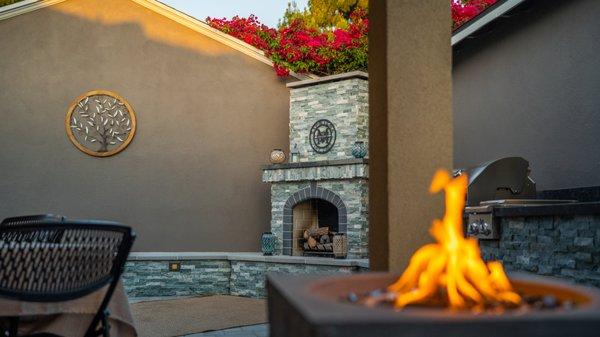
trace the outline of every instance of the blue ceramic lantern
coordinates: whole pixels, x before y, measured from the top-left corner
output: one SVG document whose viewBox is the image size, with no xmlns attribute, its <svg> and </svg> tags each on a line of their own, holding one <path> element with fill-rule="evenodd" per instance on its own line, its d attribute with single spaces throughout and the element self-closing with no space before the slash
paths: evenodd
<svg viewBox="0 0 600 337">
<path fill-rule="evenodd" d="M 276 237 L 273 233 L 269 232 L 265 232 L 262 234 L 261 241 L 261 248 L 264 255 L 273 255 L 274 251 L 275 251 L 276 241 Z"/>
<path fill-rule="evenodd" d="M 352 148 L 352 155 L 356 158 L 363 158 L 366 156 L 367 152 L 367 148 L 364 142 L 362 141 L 356 141 Z"/>
</svg>

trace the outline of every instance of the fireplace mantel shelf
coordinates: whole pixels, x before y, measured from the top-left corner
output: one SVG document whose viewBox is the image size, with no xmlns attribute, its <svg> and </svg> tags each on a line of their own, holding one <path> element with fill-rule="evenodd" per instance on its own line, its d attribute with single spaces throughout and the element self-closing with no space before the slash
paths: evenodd
<svg viewBox="0 0 600 337">
<path fill-rule="evenodd" d="M 369 161 L 368 158 L 361 158 L 357 159 L 352 157 L 351 159 L 329 160 L 320 161 L 302 162 L 275 164 L 267 165 L 263 166 L 263 170 L 277 170 L 284 169 L 307 168 L 317 167 L 332 166 L 353 165 L 360 164 L 368 164 Z"/>
<path fill-rule="evenodd" d="M 368 159 L 353 159 L 332 160 L 326 161 L 289 163 L 271 165 L 263 167 L 263 182 L 275 183 L 280 182 L 307 181 L 330 180 L 368 179 Z"/>
</svg>

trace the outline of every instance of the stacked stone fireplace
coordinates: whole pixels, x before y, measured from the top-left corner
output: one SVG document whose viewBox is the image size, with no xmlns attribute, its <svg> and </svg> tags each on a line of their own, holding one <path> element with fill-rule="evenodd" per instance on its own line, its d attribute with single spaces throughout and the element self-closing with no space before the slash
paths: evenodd
<svg viewBox="0 0 600 337">
<path fill-rule="evenodd" d="M 263 170 L 263 181 L 271 184 L 271 231 L 278 238 L 277 253 L 285 255 L 310 256 L 315 252 L 307 247 L 306 231 L 319 234 L 311 236 L 328 253 L 330 240 L 335 233 L 346 234 L 348 246 L 348 258 L 366 258 L 368 253 L 368 158 L 356 158 L 353 154 L 353 148 L 358 140 L 368 146 L 368 75 L 362 71 L 343 74 L 287 84 L 290 90 L 290 149 L 288 156 L 295 151 L 297 155 L 286 163 L 265 166 Z"/>
</svg>

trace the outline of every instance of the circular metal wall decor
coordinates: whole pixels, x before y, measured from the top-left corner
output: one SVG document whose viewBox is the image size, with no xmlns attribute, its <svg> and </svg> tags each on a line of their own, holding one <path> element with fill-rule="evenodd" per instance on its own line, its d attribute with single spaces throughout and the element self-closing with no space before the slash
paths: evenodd
<svg viewBox="0 0 600 337">
<path fill-rule="evenodd" d="M 310 144 L 314 151 L 321 154 L 324 154 L 330 151 L 334 145 L 336 140 L 336 131 L 335 127 L 333 123 L 326 119 L 322 119 L 315 122 L 310 131 Z"/>
<path fill-rule="evenodd" d="M 65 123 L 67 135 L 73 144 L 81 151 L 92 156 L 105 157 L 119 153 L 127 147 L 135 135 L 136 127 L 136 118 L 134 110 L 126 100 L 114 92 L 103 90 L 94 90 L 81 95 L 73 101 L 67 113 Z"/>
</svg>

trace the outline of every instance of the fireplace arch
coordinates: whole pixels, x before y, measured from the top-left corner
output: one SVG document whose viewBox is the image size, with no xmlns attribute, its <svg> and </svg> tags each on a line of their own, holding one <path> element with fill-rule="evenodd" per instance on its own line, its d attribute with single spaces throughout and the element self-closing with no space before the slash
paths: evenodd
<svg viewBox="0 0 600 337">
<path fill-rule="evenodd" d="M 305 201 L 313 199 L 319 200 L 323 200 L 333 205 L 337 208 L 338 219 L 337 220 L 337 231 L 340 233 L 347 233 L 347 212 L 345 204 L 339 196 L 334 192 L 324 188 L 318 187 L 314 184 L 310 184 L 312 185 L 296 192 L 289 197 L 284 205 L 283 212 L 283 242 L 282 251 L 283 255 L 293 255 L 292 249 L 293 245 L 293 210 L 295 206 Z"/>
</svg>

